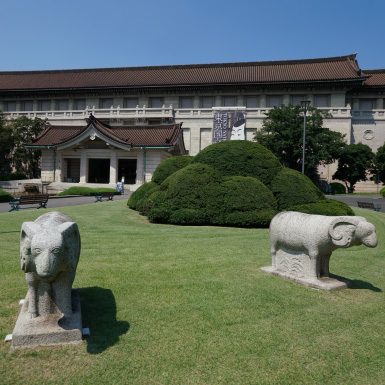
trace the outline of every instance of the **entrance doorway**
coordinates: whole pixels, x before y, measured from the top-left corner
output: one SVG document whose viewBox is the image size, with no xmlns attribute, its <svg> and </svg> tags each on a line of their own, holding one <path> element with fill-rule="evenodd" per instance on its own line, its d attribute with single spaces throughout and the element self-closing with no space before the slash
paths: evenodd
<svg viewBox="0 0 385 385">
<path fill-rule="evenodd" d="M 109 183 L 110 181 L 110 159 L 89 159 L 89 163 L 88 182 L 91 183 Z"/>
<path fill-rule="evenodd" d="M 66 179 L 63 181 L 70 182 L 74 182 L 78 183 L 80 179 L 80 159 L 76 158 L 67 158 L 63 160 L 66 162 L 67 173 L 66 174 Z"/>
<path fill-rule="evenodd" d="M 119 159 L 118 168 L 118 181 L 121 181 L 123 176 L 124 176 L 125 180 L 124 184 L 135 184 L 136 182 L 137 164 L 137 160 L 135 159 Z"/>
</svg>

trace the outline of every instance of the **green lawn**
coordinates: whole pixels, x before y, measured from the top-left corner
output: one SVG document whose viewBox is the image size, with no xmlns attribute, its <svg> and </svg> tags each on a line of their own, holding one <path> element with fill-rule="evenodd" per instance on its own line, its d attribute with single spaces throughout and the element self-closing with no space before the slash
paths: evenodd
<svg viewBox="0 0 385 385">
<path fill-rule="evenodd" d="M 376 225 L 380 244 L 376 249 L 360 247 L 336 251 L 331 260 L 331 272 L 354 281 L 351 289 L 329 292 L 310 289 L 261 272 L 259 268 L 270 264 L 268 230 L 210 227 L 187 227 L 151 224 L 145 218 L 127 208 L 125 200 L 64 208 L 60 210 L 78 222 L 82 239 L 82 251 L 74 287 L 79 288 L 82 299 L 83 326 L 91 328 L 91 336 L 81 345 L 58 347 L 46 347 L 10 352 L 10 344 L 1 343 L 0 384 L 276 384 L 385 384 L 384 240 L 385 236 L 385 214 L 361 209 L 354 210 Z M 12 332 L 19 310 L 18 301 L 25 296 L 27 290 L 24 275 L 19 266 L 19 233 L 22 222 L 34 220 L 46 210 L 23 210 L 19 212 L 0 214 L 0 238 L 2 249 L 0 260 L 0 338 Z"/>
</svg>

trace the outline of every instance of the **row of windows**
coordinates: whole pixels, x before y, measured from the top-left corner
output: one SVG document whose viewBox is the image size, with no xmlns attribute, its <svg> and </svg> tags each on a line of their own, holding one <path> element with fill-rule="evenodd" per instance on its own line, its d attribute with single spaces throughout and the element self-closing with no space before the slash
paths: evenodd
<svg viewBox="0 0 385 385">
<path fill-rule="evenodd" d="M 63 99 L 59 99 L 51 102 L 51 100 L 39 100 L 37 107 L 39 111 L 60 110 L 69 110 L 69 100 Z M 244 96 L 242 105 L 248 108 L 257 108 L 261 105 L 259 96 Z M 314 99 L 314 106 L 321 108 L 330 107 L 330 95 L 316 95 Z M 283 97 L 279 95 L 266 96 L 266 107 L 271 108 L 283 104 Z M 201 96 L 199 100 L 200 108 L 211 108 L 215 106 L 215 96 Z M 194 102 L 194 97 L 179 97 L 179 108 L 193 108 Z M 227 107 L 238 106 L 237 96 L 224 96 L 222 99 L 222 106 Z M 148 106 L 151 108 L 161 108 L 165 103 L 163 97 L 150 97 Z M 139 104 L 139 98 L 125 98 L 123 101 L 123 108 L 136 108 Z M 108 109 L 114 106 L 114 98 L 99 99 L 99 108 L 104 109 Z M 372 99 L 360 99 L 360 110 L 369 110 L 373 109 L 374 103 Z M 20 101 L 20 107 L 21 111 L 34 111 L 33 100 Z M 84 110 L 86 107 L 86 99 L 75 99 L 71 109 L 76 110 Z M 291 104 L 296 105 L 300 104 L 301 100 L 306 99 L 305 95 L 293 95 L 290 99 Z M 16 101 L 5 102 L 5 111 L 16 111 Z"/>
</svg>

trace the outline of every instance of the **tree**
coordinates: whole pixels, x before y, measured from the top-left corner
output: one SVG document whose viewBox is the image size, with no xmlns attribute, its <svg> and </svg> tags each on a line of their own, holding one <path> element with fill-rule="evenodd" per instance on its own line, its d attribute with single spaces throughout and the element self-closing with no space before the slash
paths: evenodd
<svg viewBox="0 0 385 385">
<path fill-rule="evenodd" d="M 372 169 L 374 155 L 369 146 L 361 143 L 351 144 L 345 146 L 340 155 L 338 162 L 338 167 L 336 172 L 333 176 L 333 179 L 344 181 L 349 193 L 354 193 L 355 184 L 360 181 L 364 181 L 369 179 L 369 174 Z"/>
<path fill-rule="evenodd" d="M 10 126 L 6 124 L 6 119 L 5 121 L 4 116 L 0 110 L 0 155 L 1 153 L 0 162 L 0 174 L 4 174 L 0 176 L 4 176 L 9 171 L 10 159 L 10 155 L 12 151 L 13 147 L 13 143 L 12 130 Z"/>
<path fill-rule="evenodd" d="M 1 113 L 0 120 L 0 145 L 1 155 L 0 164 L 2 168 L 9 164 L 13 166 L 17 172 L 23 172 L 29 177 L 39 177 L 39 162 L 41 155 L 41 151 L 32 150 L 24 147 L 25 144 L 29 143 L 42 132 L 45 122 L 39 118 L 31 119 L 23 116 L 9 121 L 4 119 Z"/>
<path fill-rule="evenodd" d="M 374 156 L 374 171 L 373 169 L 374 174 L 372 179 L 377 183 L 380 182 L 385 183 L 385 143 L 384 145 L 378 148 L 376 153 Z"/>
<path fill-rule="evenodd" d="M 301 106 L 281 105 L 270 110 L 264 120 L 262 129 L 256 132 L 254 137 L 258 142 L 272 151 L 285 166 L 296 170 L 301 171 L 302 167 L 303 139 L 303 114 Z M 309 106 L 306 122 L 305 163 L 305 174 L 313 180 L 317 180 L 317 167 L 322 164 L 329 164 L 338 159 L 340 153 L 345 145 L 344 137 L 341 133 L 335 132 L 323 127 L 323 119 L 329 117 L 330 114 Z"/>
</svg>

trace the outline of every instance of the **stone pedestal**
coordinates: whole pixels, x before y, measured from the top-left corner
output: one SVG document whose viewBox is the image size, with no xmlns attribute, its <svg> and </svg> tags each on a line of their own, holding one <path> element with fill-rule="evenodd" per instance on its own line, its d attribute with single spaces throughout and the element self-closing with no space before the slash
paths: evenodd
<svg viewBox="0 0 385 385">
<path fill-rule="evenodd" d="M 80 296 L 78 290 L 72 290 L 72 316 L 64 319 L 62 313 L 44 315 L 30 319 L 28 311 L 27 301 L 24 302 L 16 323 L 12 336 L 12 342 L 11 349 L 15 349 L 31 347 L 42 345 L 82 344 L 82 322 L 80 300 Z"/>
</svg>

